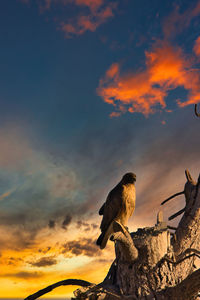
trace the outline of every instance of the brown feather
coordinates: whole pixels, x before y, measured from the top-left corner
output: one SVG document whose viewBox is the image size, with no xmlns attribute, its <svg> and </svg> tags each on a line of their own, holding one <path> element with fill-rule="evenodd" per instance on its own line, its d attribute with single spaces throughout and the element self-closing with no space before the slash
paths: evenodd
<svg viewBox="0 0 200 300">
<path fill-rule="evenodd" d="M 103 214 L 103 218 L 100 227 L 102 232 L 100 236 L 97 241 L 97 243 L 102 250 L 106 245 L 107 241 L 113 232 L 113 227 L 112 225 L 114 221 L 119 221 L 122 225 L 126 226 L 129 218 L 133 214 L 135 207 L 135 187 L 134 182 L 130 182 L 126 183 L 122 179 L 111 191 L 108 195 L 106 201 L 100 210 Z"/>
</svg>

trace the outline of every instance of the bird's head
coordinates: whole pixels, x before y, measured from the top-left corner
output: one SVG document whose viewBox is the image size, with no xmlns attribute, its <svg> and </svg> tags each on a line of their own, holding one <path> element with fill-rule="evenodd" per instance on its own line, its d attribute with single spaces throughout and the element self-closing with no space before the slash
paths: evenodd
<svg viewBox="0 0 200 300">
<path fill-rule="evenodd" d="M 134 173 L 130 172 L 131 173 L 127 173 L 123 176 L 122 181 L 124 184 L 130 183 L 134 183 L 136 180 L 136 175 Z"/>
</svg>

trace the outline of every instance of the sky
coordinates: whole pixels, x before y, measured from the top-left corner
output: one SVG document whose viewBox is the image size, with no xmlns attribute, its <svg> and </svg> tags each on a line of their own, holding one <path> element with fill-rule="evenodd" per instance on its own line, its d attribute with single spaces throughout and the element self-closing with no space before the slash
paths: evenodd
<svg viewBox="0 0 200 300">
<path fill-rule="evenodd" d="M 121 179 L 126 172 L 133 172 L 137 175 L 136 190 L 136 209 L 129 223 L 129 230 L 134 231 L 141 227 L 153 226 L 162 201 L 174 193 L 182 191 L 186 180 L 184 171 L 187 167 L 196 180 L 200 170 L 200 119 L 194 115 L 194 104 L 200 102 L 200 1 L 118 0 L 5 0 L 0 2 L 0 87 L 0 294 L 1 299 L 24 298 L 42 288 L 63 279 L 76 278 L 98 283 L 103 280 L 114 258 L 113 242 L 109 241 L 107 247 L 102 251 L 94 244 L 100 232 L 99 226 L 101 221 L 98 211 L 110 191 Z M 184 198 L 180 197 L 163 207 L 165 221 L 172 214 L 184 206 Z M 61 287 L 48 294 L 48 299 L 70 297 L 75 287 Z M 168 223 L 177 224 L 178 220 Z"/>
</svg>

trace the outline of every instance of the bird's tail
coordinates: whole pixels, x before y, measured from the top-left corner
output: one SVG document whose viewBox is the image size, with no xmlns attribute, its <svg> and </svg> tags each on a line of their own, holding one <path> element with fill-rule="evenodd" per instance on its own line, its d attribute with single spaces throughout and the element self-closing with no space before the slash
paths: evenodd
<svg viewBox="0 0 200 300">
<path fill-rule="evenodd" d="M 103 242 L 104 235 L 105 234 L 101 233 L 96 242 L 97 245 L 100 246 L 101 246 L 102 240 Z"/>
<path fill-rule="evenodd" d="M 106 246 L 107 242 L 110 237 L 110 236 L 113 232 L 113 221 L 109 226 L 107 230 L 104 232 L 102 232 L 97 240 L 96 244 L 99 246 L 100 246 L 101 249 L 104 249 Z"/>
</svg>

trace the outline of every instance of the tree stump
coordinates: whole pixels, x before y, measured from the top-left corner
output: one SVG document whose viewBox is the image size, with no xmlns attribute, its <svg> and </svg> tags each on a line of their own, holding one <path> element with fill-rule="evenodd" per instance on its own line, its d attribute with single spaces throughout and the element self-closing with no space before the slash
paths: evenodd
<svg viewBox="0 0 200 300">
<path fill-rule="evenodd" d="M 102 283 L 91 288 L 87 288 L 83 291 L 79 290 L 76 299 L 136 299 L 140 300 L 147 299 L 170 300 L 168 299 L 181 300 L 197 299 L 200 288 L 200 269 L 197 269 L 194 263 L 196 259 L 200 254 L 200 175 L 197 184 L 192 178 L 189 172 L 186 169 L 186 176 L 187 180 L 184 190 L 186 204 L 182 218 L 177 228 L 170 227 L 163 221 L 162 212 L 158 212 L 157 223 L 154 227 L 140 228 L 137 231 L 130 234 L 127 229 L 119 223 L 115 222 L 114 227 L 115 232 L 111 238 L 115 245 L 116 258 L 111 267 L 108 274 Z M 176 229 L 172 235 L 169 228 Z"/>
</svg>

